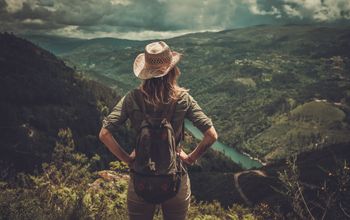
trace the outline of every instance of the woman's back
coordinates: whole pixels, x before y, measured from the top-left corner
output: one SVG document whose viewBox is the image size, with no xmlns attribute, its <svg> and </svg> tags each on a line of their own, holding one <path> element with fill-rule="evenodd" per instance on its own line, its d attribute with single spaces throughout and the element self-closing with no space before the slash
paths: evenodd
<svg viewBox="0 0 350 220">
<path fill-rule="evenodd" d="M 144 101 L 144 97 L 140 89 L 135 89 L 131 91 L 123 98 L 122 97 L 122 101 L 117 104 L 109 115 L 104 119 L 103 124 L 106 128 L 112 129 L 117 127 L 124 123 L 127 118 L 129 118 L 131 122 L 132 127 L 137 131 L 140 126 L 142 121 L 145 117 L 142 111 L 142 105 L 144 105 L 147 113 L 152 116 L 157 117 L 162 115 L 164 110 L 171 104 L 169 103 L 160 105 L 156 107 Z M 190 94 L 186 91 L 182 91 L 176 101 L 174 112 L 171 122 L 175 133 L 175 137 L 177 144 L 180 142 L 183 134 L 184 119 L 186 118 L 189 120 L 198 128 L 203 132 L 212 126 L 212 121 L 204 114 L 202 110 L 197 103 Z"/>
</svg>

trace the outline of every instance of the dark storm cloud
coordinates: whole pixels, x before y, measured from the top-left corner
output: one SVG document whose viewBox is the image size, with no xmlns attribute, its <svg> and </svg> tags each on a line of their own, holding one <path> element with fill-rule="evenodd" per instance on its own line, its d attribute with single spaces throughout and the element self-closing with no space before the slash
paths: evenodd
<svg viewBox="0 0 350 220">
<path fill-rule="evenodd" d="M 226 0 L 194 1 L 183 0 L 179 1 L 135 0 L 131 1 L 110 1 L 90 0 L 82 4 L 81 1 L 73 0 L 61 0 L 59 5 L 55 6 L 56 10 L 54 19 L 60 23 L 68 25 L 88 26 L 105 25 L 121 27 L 138 28 L 142 30 L 163 31 L 186 29 L 198 29 L 212 27 L 222 27 L 230 16 L 234 13 L 235 5 Z"/>
<path fill-rule="evenodd" d="M 216 0 L 100 0 L 0 0 L 0 15 L 1 23 L 0 30 L 5 31 L 60 34 L 61 35 L 88 36 L 112 34 L 116 36 L 121 35 L 128 37 L 127 33 L 132 33 L 137 37 L 138 32 L 142 39 L 145 32 L 148 37 L 157 36 L 167 36 L 172 33 L 192 32 L 204 30 L 218 30 L 260 24 L 308 23 L 313 22 L 335 22 L 341 20 L 350 21 L 350 0 L 344 0 Z"/>
<path fill-rule="evenodd" d="M 0 12 L 3 11 L 7 10 L 6 9 L 7 4 L 6 3 L 4 0 L 0 0 Z"/>
</svg>

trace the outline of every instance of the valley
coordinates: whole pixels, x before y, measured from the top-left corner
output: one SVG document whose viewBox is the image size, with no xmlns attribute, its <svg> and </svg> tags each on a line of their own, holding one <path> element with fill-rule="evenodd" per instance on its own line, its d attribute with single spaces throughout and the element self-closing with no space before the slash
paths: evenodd
<svg viewBox="0 0 350 220">
<path fill-rule="evenodd" d="M 219 133 L 220 141 L 236 150 L 245 152 L 267 163 L 282 159 L 289 155 L 312 150 L 332 144 L 349 142 L 350 122 L 349 118 L 350 94 L 350 29 L 346 27 L 288 26 L 261 26 L 217 32 L 209 32 L 190 34 L 165 40 L 173 49 L 184 54 L 179 64 L 181 70 L 180 85 L 190 89 L 191 93 L 211 118 Z M 64 54 L 57 50 L 57 45 L 47 40 L 44 45 L 40 39 L 33 37 L 33 41 L 58 54 L 71 66 L 76 68 L 82 75 L 99 81 L 123 94 L 140 83 L 132 74 L 132 64 L 135 57 L 149 41 L 129 41 L 125 45 L 121 39 L 95 39 L 87 43 L 84 39 L 84 46 L 65 48 Z M 314 100 L 325 100 L 322 105 Z"/>
</svg>

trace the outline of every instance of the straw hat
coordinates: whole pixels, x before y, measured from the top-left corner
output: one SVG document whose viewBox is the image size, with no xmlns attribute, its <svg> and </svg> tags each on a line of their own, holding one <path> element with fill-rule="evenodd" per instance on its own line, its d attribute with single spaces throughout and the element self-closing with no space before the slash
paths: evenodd
<svg viewBox="0 0 350 220">
<path fill-rule="evenodd" d="M 179 61 L 181 57 L 181 54 L 177 52 L 171 51 L 169 47 L 166 43 L 162 41 L 157 41 L 159 42 L 155 42 L 148 44 L 145 48 L 145 53 L 142 53 L 137 56 L 134 62 L 133 69 L 134 73 L 138 78 L 143 79 L 157 78 L 166 75 Z"/>
</svg>

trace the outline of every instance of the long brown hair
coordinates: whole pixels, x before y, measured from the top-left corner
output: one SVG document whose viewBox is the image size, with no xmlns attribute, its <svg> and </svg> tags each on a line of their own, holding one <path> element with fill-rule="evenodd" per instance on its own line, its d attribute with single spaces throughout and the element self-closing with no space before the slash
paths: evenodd
<svg viewBox="0 0 350 220">
<path fill-rule="evenodd" d="M 162 77 L 143 80 L 139 87 L 141 91 L 145 96 L 145 101 L 150 104 L 157 108 L 163 104 L 167 104 L 177 99 L 182 91 L 188 91 L 186 88 L 180 87 L 177 83 L 177 79 L 181 73 L 179 68 L 176 66 L 170 70 L 168 74 Z"/>
</svg>

